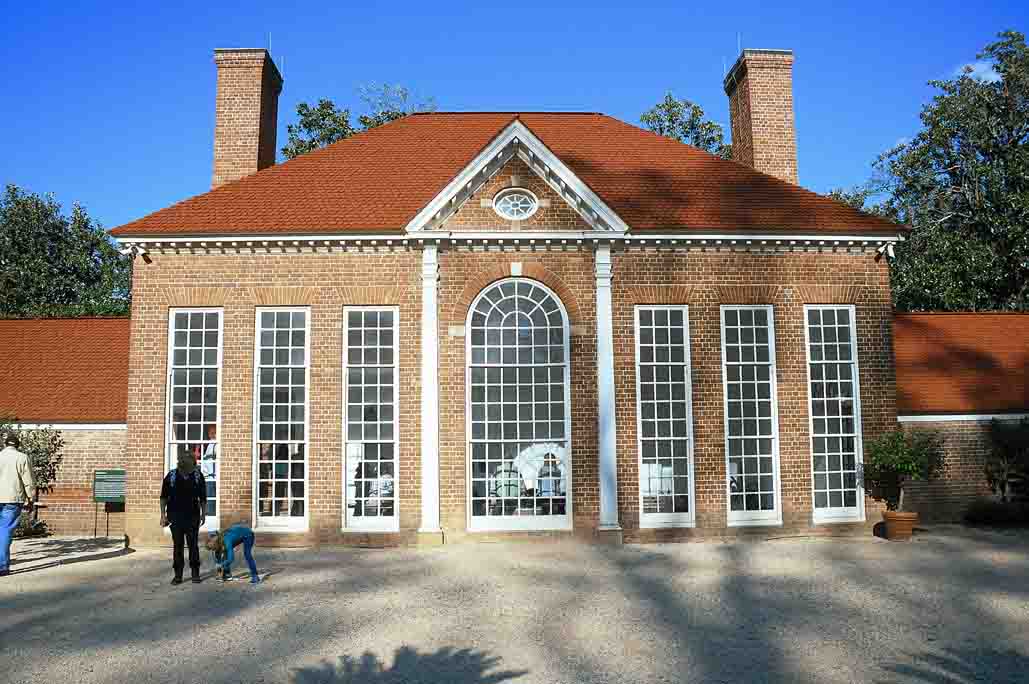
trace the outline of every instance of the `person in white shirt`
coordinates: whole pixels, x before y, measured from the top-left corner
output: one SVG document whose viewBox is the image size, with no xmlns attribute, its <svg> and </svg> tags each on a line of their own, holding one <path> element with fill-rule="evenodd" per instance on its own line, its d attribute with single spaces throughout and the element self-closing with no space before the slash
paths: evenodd
<svg viewBox="0 0 1029 684">
<path fill-rule="evenodd" d="M 10 549 L 14 531 L 17 527 L 18 521 L 23 510 L 31 511 L 35 492 L 35 484 L 30 463 L 26 454 L 19 451 L 20 441 L 16 434 L 11 433 L 4 438 L 4 447 L 0 452 L 0 576 L 9 575 Z"/>
</svg>

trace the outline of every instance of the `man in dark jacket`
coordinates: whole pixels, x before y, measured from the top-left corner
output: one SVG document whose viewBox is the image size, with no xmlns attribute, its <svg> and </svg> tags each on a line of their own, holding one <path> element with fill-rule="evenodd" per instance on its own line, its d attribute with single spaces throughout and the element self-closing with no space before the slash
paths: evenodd
<svg viewBox="0 0 1029 684">
<path fill-rule="evenodd" d="M 177 467 L 168 473 L 164 479 L 160 496 L 161 526 L 164 527 L 170 524 L 174 548 L 173 555 L 174 585 L 182 584 L 184 564 L 184 545 L 188 542 L 192 582 L 199 583 L 200 555 L 198 545 L 198 529 L 205 522 L 206 502 L 206 484 L 203 476 L 197 468 L 194 456 L 188 451 L 181 451 L 178 456 Z"/>
</svg>

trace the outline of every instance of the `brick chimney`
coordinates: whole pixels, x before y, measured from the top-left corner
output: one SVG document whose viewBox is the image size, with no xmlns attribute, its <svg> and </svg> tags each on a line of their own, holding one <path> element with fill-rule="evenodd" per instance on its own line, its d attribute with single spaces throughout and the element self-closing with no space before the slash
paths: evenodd
<svg viewBox="0 0 1029 684">
<path fill-rule="evenodd" d="M 733 160 L 794 184 L 798 184 L 796 145 L 792 85 L 792 69 L 794 58 L 792 50 L 745 49 L 726 76 L 723 85 L 729 99 Z"/>
<path fill-rule="evenodd" d="M 217 85 L 212 189 L 273 165 L 276 157 L 276 135 L 278 98 L 284 81 L 266 49 L 215 49 L 214 56 L 218 74 Z"/>
</svg>

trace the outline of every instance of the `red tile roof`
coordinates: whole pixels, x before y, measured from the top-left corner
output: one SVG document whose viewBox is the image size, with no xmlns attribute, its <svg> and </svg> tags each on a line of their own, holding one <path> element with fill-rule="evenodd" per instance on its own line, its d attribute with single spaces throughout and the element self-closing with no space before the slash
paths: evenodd
<svg viewBox="0 0 1029 684">
<path fill-rule="evenodd" d="M 451 180 L 514 119 L 518 118 L 634 230 L 809 232 L 896 234 L 899 226 L 749 168 L 598 113 L 433 113 L 413 115 L 358 135 L 181 202 L 111 231 L 116 236 L 285 234 L 321 234 L 353 231 L 398 232 Z"/>
<path fill-rule="evenodd" d="M 25 423 L 126 423 L 130 321 L 126 318 L 81 318 L 77 319 L 46 319 L 0 320 L 0 415 Z"/>
<path fill-rule="evenodd" d="M 912 313 L 895 315 L 893 324 L 898 410 L 899 414 L 930 413 L 981 414 L 1029 411 L 1029 314 L 1005 313 Z"/>
</svg>

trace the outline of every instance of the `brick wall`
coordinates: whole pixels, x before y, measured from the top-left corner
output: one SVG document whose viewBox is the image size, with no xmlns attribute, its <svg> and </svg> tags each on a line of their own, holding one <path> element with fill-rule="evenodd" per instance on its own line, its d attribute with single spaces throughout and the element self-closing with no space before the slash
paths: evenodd
<svg viewBox="0 0 1029 684">
<path fill-rule="evenodd" d="M 798 183 L 792 83 L 793 53 L 786 51 L 745 50 L 726 78 L 725 89 L 729 97 L 732 140 L 732 156 L 734 160 L 794 184 Z"/>
<path fill-rule="evenodd" d="M 310 306 L 311 343 L 309 399 L 309 495 L 310 531 L 304 535 L 277 534 L 262 539 L 262 543 L 397 543 L 412 536 L 420 521 L 419 420 L 420 253 L 405 250 L 381 251 L 365 248 L 361 254 L 349 252 L 290 254 L 274 253 L 207 255 L 156 253 L 151 264 L 134 268 L 128 411 L 126 531 L 134 542 L 144 544 L 167 543 L 158 525 L 158 497 L 164 469 L 168 315 L 171 307 L 216 306 L 224 310 L 224 323 L 220 442 L 221 524 L 251 520 L 253 427 L 252 399 L 255 307 L 279 305 Z M 342 318 L 344 305 L 395 305 L 399 307 L 399 511 L 401 535 L 342 535 Z"/>
<path fill-rule="evenodd" d="M 238 179 L 274 164 L 276 156 L 276 130 L 278 97 L 282 87 L 282 77 L 265 49 L 239 49 L 235 50 L 215 50 L 215 60 L 218 71 L 215 119 L 214 160 L 212 188 Z"/>
<path fill-rule="evenodd" d="M 902 423 L 904 430 L 929 430 L 938 432 L 944 439 L 944 458 L 942 475 L 932 481 L 911 483 L 904 488 L 904 510 L 919 512 L 922 522 L 956 521 L 961 519 L 969 503 L 979 496 L 986 496 L 991 493 L 984 472 L 987 457 L 991 448 L 988 421 L 943 421 L 935 422 Z"/>
<path fill-rule="evenodd" d="M 93 473 L 99 469 L 125 467 L 126 430 L 65 430 L 60 433 L 64 441 L 63 458 L 54 491 L 41 497 L 42 508 L 39 515 L 40 519 L 46 521 L 51 532 L 60 535 L 75 535 L 94 534 L 94 523 L 100 536 L 106 533 L 108 521 L 111 535 L 121 535 L 124 529 L 124 513 L 115 506 L 94 503 L 92 499 Z M 116 509 L 108 514 L 107 508 Z"/>
<path fill-rule="evenodd" d="M 215 305 L 225 310 L 221 440 L 221 523 L 252 520 L 252 383 L 255 307 L 268 304 L 311 306 L 311 337 L 309 533 L 267 535 L 261 543 L 335 543 L 396 544 L 414 542 L 420 521 L 419 416 L 420 252 L 366 248 L 358 252 L 271 254 L 155 254 L 152 264 L 135 269 L 127 454 L 130 493 L 125 528 L 136 543 L 165 543 L 157 522 L 157 496 L 164 471 L 165 403 L 168 308 Z M 856 306 L 864 435 L 875 436 L 895 423 L 888 273 L 866 253 L 768 254 L 717 251 L 672 252 L 638 248 L 615 252 L 613 295 L 620 521 L 630 542 L 693 536 L 778 532 L 783 528 L 727 529 L 719 304 L 772 304 L 775 318 L 783 512 L 786 529 L 835 533 L 853 530 L 851 524 L 811 528 L 811 488 L 803 308 L 804 303 L 848 303 Z M 489 284 L 518 272 L 551 288 L 561 300 L 571 320 L 571 403 L 572 505 L 575 535 L 591 536 L 599 520 L 595 291 L 594 256 L 591 250 L 447 249 L 441 251 L 439 291 L 441 520 L 448 540 L 466 537 L 465 330 L 471 301 Z M 396 305 L 400 307 L 400 534 L 342 534 L 342 376 L 342 309 L 345 304 Z M 633 308 L 635 304 L 689 304 L 690 316 L 695 437 L 697 530 L 639 531 Z M 868 503 L 868 520 L 875 523 L 877 506 Z"/>
<path fill-rule="evenodd" d="M 544 181 L 519 158 L 515 157 L 510 160 L 491 178 L 452 216 L 440 227 L 445 230 L 591 230 L 590 226 Z M 541 205 L 537 212 L 527 219 L 518 221 L 505 220 L 496 213 L 491 204 L 482 207 L 484 201 L 492 201 L 493 197 L 503 189 L 516 186 L 528 189 L 540 200 Z"/>
<path fill-rule="evenodd" d="M 890 319 L 892 313 L 887 268 L 866 254 L 770 254 L 715 252 L 670 253 L 648 249 L 619 254 L 615 259 L 613 279 L 616 404 L 620 519 L 628 542 L 718 534 L 767 534 L 771 528 L 726 528 L 726 471 L 721 347 L 720 304 L 772 304 L 775 330 L 783 522 L 785 529 L 812 531 L 812 492 L 806 357 L 804 346 L 804 304 L 846 303 L 856 305 L 862 425 L 865 436 L 874 436 L 892 427 L 896 417 Z M 696 530 L 639 530 L 634 308 L 638 304 L 688 304 L 691 339 L 696 511 Z M 823 526 L 814 531 L 829 533 L 847 531 L 852 525 Z M 876 521 L 878 505 L 867 501 L 867 521 Z"/>
</svg>

